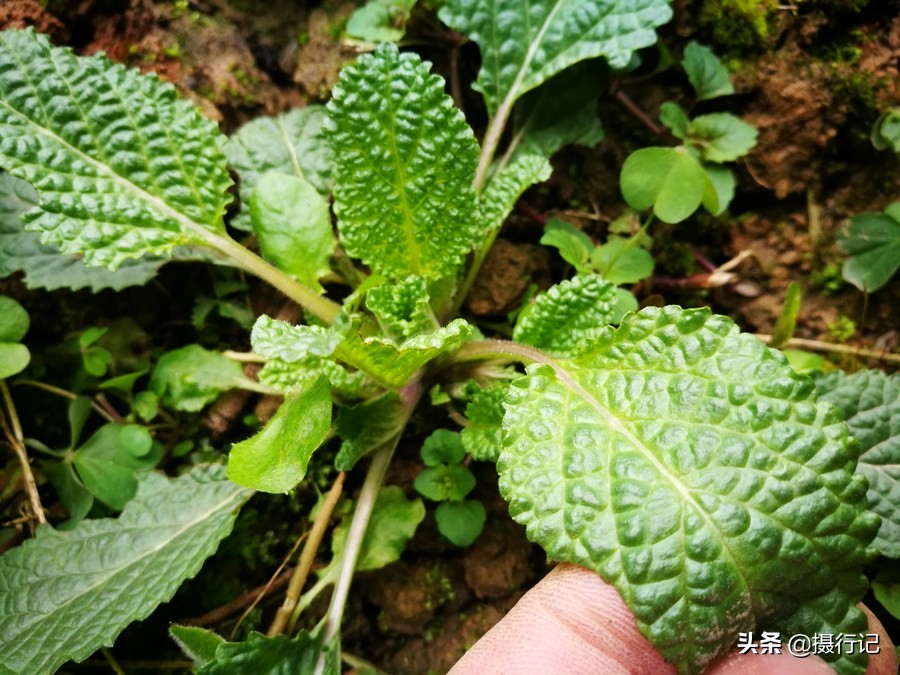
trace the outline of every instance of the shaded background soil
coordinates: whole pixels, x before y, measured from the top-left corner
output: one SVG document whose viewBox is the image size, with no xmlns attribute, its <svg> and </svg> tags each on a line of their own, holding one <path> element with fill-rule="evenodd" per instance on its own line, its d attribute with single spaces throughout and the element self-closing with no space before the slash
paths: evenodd
<svg viewBox="0 0 900 675">
<path fill-rule="evenodd" d="M 759 144 L 738 168 L 738 194 L 728 214 L 717 218 L 700 214 L 676 226 L 654 225 L 657 277 L 635 289 L 644 303 L 709 304 L 753 332 L 770 333 L 791 280 L 805 290 L 796 336 L 895 351 L 900 343 L 900 284 L 896 280 L 870 298 L 864 315 L 862 294 L 842 282 L 835 234 L 851 214 L 879 210 L 900 196 L 900 163 L 894 153 L 874 151 L 867 137 L 879 113 L 900 103 L 900 2 L 893 0 L 800 1 L 675 0 L 676 19 L 661 31 L 662 40 L 676 55 L 691 38 L 711 45 L 731 69 L 738 95 L 694 106 L 692 113 L 730 110 L 760 128 Z M 4 0 L 0 5 L 0 28 L 32 26 L 85 55 L 99 52 L 170 81 L 229 133 L 254 117 L 326 100 L 341 66 L 357 54 L 341 41 L 341 30 L 357 3 L 277 0 L 264 3 L 236 0 L 49 0 Z M 488 507 L 488 524 L 479 539 L 467 549 L 452 547 L 439 536 L 430 511 L 400 563 L 357 577 L 343 631 L 345 649 L 392 673 L 443 672 L 550 567 L 539 549 L 526 542 L 522 529 L 510 522 L 491 466 L 478 466 L 477 497 Z M 600 241 L 625 208 L 618 190 L 618 171 L 630 151 L 672 140 L 633 114 L 622 102 L 623 96 L 654 120 L 663 101 L 674 100 L 688 107 L 690 90 L 684 76 L 671 68 L 657 76 L 615 82 L 619 97 L 606 96 L 598 106 L 607 137 L 596 149 L 571 148 L 556 156 L 552 181 L 529 191 L 509 220 L 468 302 L 468 312 L 490 324 L 518 306 L 531 283 L 547 288 L 565 272 L 561 260 L 537 245 L 545 218 L 558 214 Z M 302 518 L 316 498 L 310 489 L 286 499 L 259 497 L 242 514 L 235 533 L 199 576 L 142 626 L 129 628 L 116 645 L 116 654 L 126 662 L 160 659 L 168 620 L 200 616 L 265 583 L 306 523 Z M 177 344 L 191 310 L 190 300 L 164 289 L 210 287 L 208 272 L 165 268 L 158 285 L 114 294 L 27 293 L 16 279 L 4 283 L 4 291 L 42 309 L 35 332 L 49 340 L 114 316 L 131 317 L 157 345 Z M 478 70 L 478 50 L 443 32 L 430 14 L 416 13 L 409 33 L 428 42 L 420 50 L 442 75 L 460 82 L 463 93 Z M 273 403 L 234 393 L 221 401 L 207 417 L 215 445 L 227 441 L 240 414 L 252 408 L 264 419 Z M 410 490 L 420 466 L 416 447 L 401 448 L 387 479 Z M 252 288 L 253 311 L 296 318 L 296 309 L 264 289 Z M 727 284 L 705 289 L 709 270 L 747 252 Z M 265 627 L 286 576 L 240 628 Z M 484 112 L 474 93 L 458 95 L 477 133 L 484 124 Z M 240 611 L 204 617 L 206 623 L 228 635 Z M 246 333 L 231 330 L 234 348 L 246 348 Z M 843 368 L 866 365 L 851 355 L 838 360 Z M 460 59 L 453 69 L 449 53 L 455 49 Z M 422 419 L 422 437 L 433 422 Z"/>
</svg>

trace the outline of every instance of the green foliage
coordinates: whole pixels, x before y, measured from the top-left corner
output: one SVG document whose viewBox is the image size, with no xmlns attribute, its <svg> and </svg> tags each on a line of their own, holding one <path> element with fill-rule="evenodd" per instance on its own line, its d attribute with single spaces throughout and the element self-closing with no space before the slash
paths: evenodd
<svg viewBox="0 0 900 675">
<path fill-rule="evenodd" d="M 895 563 L 882 565 L 872 582 L 872 591 L 879 603 L 883 606 L 896 618 L 900 618 L 900 567 Z"/>
<path fill-rule="evenodd" d="M 369 291 L 366 297 L 366 306 L 374 314 L 390 333 L 402 338 L 407 338 L 428 328 L 433 326 L 426 278 L 418 276 L 412 276 L 397 282 L 378 286 Z"/>
<path fill-rule="evenodd" d="M 369 0 L 366 4 L 355 11 L 347 23 L 346 31 L 349 36 L 369 43 L 390 42 L 397 42 L 402 38 L 405 32 L 405 27 L 412 9 L 415 5 L 417 0 Z"/>
<path fill-rule="evenodd" d="M 330 271 L 329 258 L 336 244 L 332 230 L 328 203 L 312 184 L 300 177 L 276 172 L 267 172 L 260 177 L 251 197 L 250 208 L 251 221 L 264 257 L 311 288 L 322 292 L 318 279 Z"/>
<path fill-rule="evenodd" d="M 713 113 L 693 118 L 687 128 L 684 138 L 690 145 L 697 149 L 702 160 L 721 163 L 733 161 L 745 155 L 755 146 L 758 134 L 755 128 L 730 113 Z"/>
<path fill-rule="evenodd" d="M 700 206 L 706 187 L 706 177 L 699 163 L 681 149 L 652 147 L 638 150 L 631 154 L 624 163 L 620 178 L 622 194 L 629 206 L 638 210 L 653 208 L 654 215 L 664 222 L 676 223 L 686 219 Z"/>
<path fill-rule="evenodd" d="M 238 485 L 270 493 L 286 493 L 295 487 L 305 476 L 310 457 L 326 438 L 331 426 L 331 407 L 330 385 L 327 379 L 320 377 L 302 389 L 288 394 L 274 416 L 258 434 L 233 446 L 229 455 L 228 477 Z"/>
<path fill-rule="evenodd" d="M 440 20 L 478 44 L 482 54 L 482 65 L 474 87 L 484 95 L 489 114 L 493 117 L 502 106 L 510 109 L 516 100 L 567 67 L 582 60 L 602 56 L 614 67 L 620 68 L 627 65 L 634 51 L 655 43 L 654 29 L 671 18 L 671 10 L 665 0 L 637 0 L 624 7 L 611 0 L 539 0 L 530 4 L 526 13 L 516 0 L 446 0 L 439 13 Z"/>
<path fill-rule="evenodd" d="M 26 310 L 15 300 L 7 296 L 0 295 L 0 380 L 16 375 L 27 367 L 31 357 L 28 348 L 21 343 L 30 325 L 30 319 Z"/>
<path fill-rule="evenodd" d="M 135 260 L 126 260 L 116 271 L 87 267 L 82 261 L 80 256 L 63 256 L 56 245 L 41 243 L 41 234 L 26 231 L 22 215 L 38 203 L 37 193 L 30 184 L 8 173 L 0 173 L 0 278 L 20 271 L 25 273 L 25 285 L 32 289 L 41 288 L 50 290 L 65 288 L 73 290 L 87 288 L 95 292 L 105 288 L 120 290 L 129 286 L 144 284 L 155 276 L 163 260 L 157 257 L 150 256 Z"/>
<path fill-rule="evenodd" d="M 882 213 L 865 213 L 854 215 L 847 230 L 839 238 L 839 244 L 842 250 L 851 256 L 843 263 L 842 273 L 845 279 L 864 292 L 873 292 L 878 290 L 888 282 L 900 266 L 900 202 L 895 202 L 885 208 Z"/>
<path fill-rule="evenodd" d="M 727 71 L 722 63 L 709 48 L 695 41 L 691 41 L 685 48 L 682 61 L 682 66 L 691 84 L 695 91 L 697 100 L 700 101 L 733 94 L 734 88 Z"/>
<path fill-rule="evenodd" d="M 174 624 L 170 626 L 170 634 L 184 653 L 194 661 L 196 666 L 202 666 L 211 661 L 215 658 L 217 648 L 226 642 L 222 637 L 211 631 L 195 626 L 185 626 Z"/>
<path fill-rule="evenodd" d="M 414 484 L 417 491 L 430 500 L 442 502 L 436 509 L 435 516 L 439 531 L 456 546 L 469 546 L 482 531 L 486 518 L 484 506 L 476 500 L 464 499 L 476 485 L 476 479 L 469 469 L 461 464 L 466 451 L 460 434 L 439 428 L 428 437 L 421 448 L 421 455 L 426 467 L 415 479 Z"/>
<path fill-rule="evenodd" d="M 502 427 L 502 420 L 504 412 L 502 403 L 506 396 L 506 387 L 501 384 L 484 388 L 478 387 L 466 406 L 465 415 L 470 424 L 462 429 L 460 434 L 465 450 L 476 460 L 496 462 L 500 451 Z"/>
<path fill-rule="evenodd" d="M 196 664 L 195 672 L 199 675 L 280 675 L 290 673 L 311 673 L 315 671 L 316 665 L 323 648 L 321 640 L 302 629 L 294 638 L 278 635 L 270 638 L 258 632 L 252 632 L 244 642 L 223 642 L 217 646 L 213 658 L 208 661 Z M 341 669 L 332 663 L 324 672 L 328 675 L 336 675 Z"/>
<path fill-rule="evenodd" d="M 398 437 L 403 431 L 402 417 L 401 413 L 403 405 L 402 399 L 394 392 L 386 392 L 380 396 L 366 400 L 356 405 L 342 407 L 335 421 L 336 432 L 342 440 L 341 447 L 335 459 L 335 468 L 342 471 L 350 471 L 360 458 Z"/>
<path fill-rule="evenodd" d="M 229 164 L 240 174 L 241 212 L 230 222 L 233 226 L 245 230 L 251 230 L 250 211 L 251 197 L 262 176 L 269 171 L 304 179 L 326 197 L 333 186 L 332 175 L 332 155 L 321 128 L 326 117 L 324 107 L 312 105 L 301 109 L 293 110 L 276 117 L 263 117 L 255 119 L 241 127 L 227 142 L 225 149 Z"/>
<path fill-rule="evenodd" d="M 107 645 L 131 622 L 146 617 L 157 605 L 170 599 L 184 580 L 195 575 L 203 562 L 231 530 L 237 510 L 249 493 L 226 480 L 221 467 L 199 468 L 175 480 L 151 473 L 141 480 L 136 497 L 125 507 L 119 519 L 90 520 L 65 533 L 46 526 L 40 527 L 35 537 L 0 558 L 0 670 L 15 672 L 50 672 L 69 660 L 82 660 L 102 645 Z"/>
<path fill-rule="evenodd" d="M 329 104 L 325 132 L 335 156 L 335 211 L 342 240 L 347 251 L 384 276 L 403 278 L 410 274 L 437 277 L 453 272 L 479 237 L 473 182 L 478 146 L 461 112 L 454 108 L 439 77 L 428 73 L 428 66 L 412 53 L 400 53 L 392 44 L 383 44 L 373 54 L 361 56 L 357 64 L 344 69 Z"/>
<path fill-rule="evenodd" d="M 878 150 L 882 150 L 890 148 L 894 153 L 900 153 L 900 108 L 893 108 L 886 111 L 876 120 L 871 133 L 871 141 L 874 147 Z"/>
<path fill-rule="evenodd" d="M 868 493 L 869 508 L 882 517 L 882 525 L 873 543 L 883 555 L 893 558 L 900 558 L 900 374 L 887 375 L 880 371 L 862 370 L 852 374 L 836 371 L 815 378 L 820 399 L 836 405 L 845 417 L 851 434 L 861 445 L 858 471 L 868 479 L 869 486 Z"/>
<path fill-rule="evenodd" d="M 581 273 L 586 272 L 590 269 L 589 263 L 591 254 L 595 247 L 589 236 L 569 223 L 557 218 L 549 218 L 539 243 L 556 248 L 563 259 Z"/>
<path fill-rule="evenodd" d="M 590 261 L 593 267 L 604 280 L 616 285 L 636 283 L 649 277 L 652 273 L 654 265 L 653 259 L 649 252 L 635 244 L 640 235 L 628 239 L 612 238 L 605 244 L 594 249 L 591 254 Z M 615 316 L 609 323 L 617 323 L 621 316 Z"/>
<path fill-rule="evenodd" d="M 203 119 L 191 104 L 176 99 L 174 87 L 107 61 L 104 57 L 77 58 L 69 49 L 53 48 L 46 37 L 29 30 L 0 32 L 0 62 L 19 64 L 0 73 L 0 163 L 10 173 L 29 182 L 40 192 L 40 203 L 22 216 L 27 228 L 43 232 L 43 241 L 57 246 L 65 254 L 81 253 L 88 264 L 116 269 L 125 259 L 168 254 L 178 246 L 217 246 L 225 236 L 222 216 L 229 198 L 226 191 L 230 183 L 220 146 L 222 140 L 211 121 Z M 177 138 L 169 133 L 177 127 Z"/>
<path fill-rule="evenodd" d="M 189 345 L 166 353 L 159 361 L 153 371 L 149 387 L 164 405 L 183 411 L 196 412 L 215 400 L 223 391 L 235 387 L 245 386 L 250 382 L 244 375 L 239 363 L 233 361 L 218 353 L 209 351 L 198 345 Z"/>
<path fill-rule="evenodd" d="M 792 338 L 796 325 L 797 316 L 799 312 L 801 300 L 801 290 L 800 285 L 796 282 L 791 282 L 786 292 L 784 304 L 781 311 L 776 319 L 769 346 L 773 348 L 778 348 L 785 344 Z"/>
<path fill-rule="evenodd" d="M 510 513 L 553 558 L 589 566 L 615 586 L 634 612 L 641 632 L 682 672 L 696 672 L 733 643 L 738 633 L 760 627 L 785 632 L 864 633 L 867 619 L 854 607 L 867 588 L 861 570 L 871 559 L 870 543 L 879 519 L 866 511 L 865 478 L 853 474 L 859 454 L 835 408 L 817 401 L 813 382 L 792 372 L 781 355 L 751 336 L 740 335 L 732 322 L 705 309 L 647 308 L 625 318 L 619 330 L 608 328 L 574 359 L 529 366 L 526 376 L 514 382 L 506 402 L 503 449 L 498 464 L 501 492 L 510 502 Z M 842 673 L 864 673 L 866 656 L 843 655 L 832 662 Z"/>
<path fill-rule="evenodd" d="M 512 337 L 518 342 L 534 346 L 556 355 L 570 356 L 576 353 L 582 345 L 598 335 L 604 327 L 620 319 L 616 314 L 617 297 L 615 285 L 596 275 L 585 275 L 561 282 L 540 295 L 519 314 Z"/>
</svg>

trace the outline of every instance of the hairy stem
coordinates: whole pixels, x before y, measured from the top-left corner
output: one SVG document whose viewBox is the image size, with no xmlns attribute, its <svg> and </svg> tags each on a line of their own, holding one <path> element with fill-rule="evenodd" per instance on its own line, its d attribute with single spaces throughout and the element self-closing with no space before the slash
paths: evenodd
<svg viewBox="0 0 900 675">
<path fill-rule="evenodd" d="M 482 340 L 465 343 L 462 347 L 449 357 L 450 363 L 459 363 L 469 361 L 496 359 L 505 359 L 509 361 L 517 361 L 524 364 L 539 363 L 554 365 L 555 359 L 539 349 L 515 342 L 504 340 Z"/>
<path fill-rule="evenodd" d="M 9 390 L 4 380 L 0 379 L 0 390 L 5 408 L 5 417 L 8 421 L 8 440 L 21 465 L 24 484 L 34 518 L 40 525 L 47 522 L 39 496 L 35 479 L 31 469 L 29 460 L 24 442 L 24 437 L 19 419 Z"/>
<path fill-rule="evenodd" d="M 267 634 L 269 638 L 284 632 L 287 626 L 307 579 L 315 557 L 324 535 L 333 510 L 341 495 L 345 476 L 345 472 L 340 472 L 334 482 L 325 499 L 313 524 L 288 587 L 283 604 L 279 608 Z"/>
</svg>

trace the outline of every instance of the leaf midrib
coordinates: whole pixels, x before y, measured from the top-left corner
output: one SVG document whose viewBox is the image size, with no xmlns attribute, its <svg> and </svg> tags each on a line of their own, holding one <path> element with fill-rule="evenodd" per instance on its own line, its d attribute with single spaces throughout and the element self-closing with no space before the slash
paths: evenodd
<svg viewBox="0 0 900 675">
<path fill-rule="evenodd" d="M 22 647 L 26 647 L 33 634 L 33 628 L 39 626 L 50 618 L 59 614 L 73 603 L 88 595 L 92 594 L 98 589 L 110 583 L 124 571 L 135 566 L 150 556 L 154 556 L 164 548 L 172 544 L 190 530 L 201 524 L 226 507 L 232 501 L 239 503 L 243 498 L 244 491 L 238 491 L 217 502 L 208 510 L 197 516 L 171 535 L 137 557 L 130 559 L 123 564 L 110 570 L 108 575 L 56 606 L 48 613 L 37 615 L 36 620 L 30 624 L 26 625 L 23 630 L 14 636 Z M 123 529 L 134 529 L 145 532 L 147 528 L 135 524 Z M 115 531 L 98 532 L 95 536 L 100 538 L 114 534 Z M 45 582 L 47 578 L 39 578 L 38 582 Z"/>
</svg>

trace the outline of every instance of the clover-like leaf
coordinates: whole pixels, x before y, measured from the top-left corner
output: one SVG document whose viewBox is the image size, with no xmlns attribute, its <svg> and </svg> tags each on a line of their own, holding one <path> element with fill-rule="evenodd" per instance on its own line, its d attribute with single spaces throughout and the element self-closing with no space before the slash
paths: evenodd
<svg viewBox="0 0 900 675">
<path fill-rule="evenodd" d="M 687 76 L 696 93 L 697 100 L 700 101 L 733 94 L 735 90 L 727 71 L 716 55 L 707 47 L 695 41 L 691 41 L 684 50 L 682 65 Z"/>
<path fill-rule="evenodd" d="M 329 382 L 325 377 L 320 377 L 305 387 L 286 396 L 285 401 L 261 431 L 254 436 L 233 446 L 229 455 L 228 475 L 236 484 L 270 493 L 287 493 L 304 478 L 311 455 L 327 437 L 331 424 L 331 413 L 332 405 Z"/>
<path fill-rule="evenodd" d="M 329 105 L 325 132 L 335 156 L 335 211 L 342 240 L 348 252 L 387 277 L 405 277 L 411 274 L 440 278 L 457 267 L 480 236 L 473 182 L 478 149 L 471 129 L 445 92 L 441 78 L 428 72 L 428 65 L 413 53 L 400 53 L 394 45 L 386 43 L 342 72 Z"/>
<path fill-rule="evenodd" d="M 251 196 L 251 220 L 264 257 L 311 288 L 323 292 L 318 279 L 330 271 L 329 258 L 336 244 L 332 230 L 329 204 L 308 181 L 300 177 L 269 171 L 261 177 Z"/>
<path fill-rule="evenodd" d="M 420 452 L 425 465 L 431 467 L 436 466 L 442 463 L 459 463 L 465 458 L 465 450 L 459 433 L 445 429 L 438 429 L 426 438 Z"/>
<path fill-rule="evenodd" d="M 874 370 L 862 370 L 852 374 L 836 371 L 815 378 L 820 399 L 837 405 L 845 417 L 851 434 L 863 446 L 858 469 L 869 480 L 868 494 L 869 508 L 882 517 L 882 523 L 874 542 L 882 554 L 892 558 L 900 558 L 900 375 Z"/>
<path fill-rule="evenodd" d="M 372 43 L 387 42 L 397 42 L 404 36 L 406 23 L 417 0 L 368 0 L 365 5 L 356 10 L 347 22 L 346 31 L 349 36 L 361 40 Z"/>
<path fill-rule="evenodd" d="M 702 159 L 711 162 L 726 162 L 733 161 L 747 154 L 756 144 L 758 133 L 756 128 L 732 114 L 726 113 L 713 113 L 693 118 L 688 127 L 685 139 L 698 150 Z"/>
<path fill-rule="evenodd" d="M 628 239 L 612 238 L 605 244 L 596 248 L 592 253 L 590 259 L 595 271 L 601 275 L 603 279 L 613 284 L 632 284 L 647 278 L 652 274 L 654 266 L 653 258 L 649 252 L 636 243 L 636 239 L 633 237 Z M 621 317 L 617 317 L 611 321 L 615 322 Z"/>
<path fill-rule="evenodd" d="M 513 332 L 514 340 L 542 349 L 550 353 L 569 356 L 575 353 L 583 343 L 600 334 L 601 330 L 615 320 L 616 286 L 596 275 L 585 275 L 562 281 L 541 294 L 520 313 Z"/>
<path fill-rule="evenodd" d="M 119 518 L 84 521 L 71 531 L 60 532 L 47 525 L 39 527 L 36 537 L 0 557 L 0 671 L 16 673 L 49 673 L 70 660 L 81 661 L 102 646 L 109 646 L 129 623 L 147 617 L 159 603 L 168 601 L 185 579 L 192 578 L 231 530 L 239 507 L 251 494 L 226 479 L 222 466 L 198 467 L 176 480 L 150 473 L 141 480 L 136 497 L 128 503 Z"/>
<path fill-rule="evenodd" d="M 702 203 L 705 209 L 713 215 L 721 215 L 727 208 L 734 196 L 736 184 L 734 173 L 730 168 L 715 164 L 703 163 L 701 166 L 707 180 L 702 199 Z"/>
<path fill-rule="evenodd" d="M 648 308 L 626 317 L 618 329 L 608 328 L 575 358 L 528 366 L 527 375 L 511 384 L 504 420 L 504 445 L 498 463 L 501 492 L 510 503 L 510 513 L 553 558 L 590 567 L 616 587 L 635 615 L 639 629 L 683 673 L 698 672 L 733 643 L 740 632 L 762 628 L 786 633 L 865 633 L 866 617 L 855 606 L 868 586 L 861 571 L 875 552 L 869 546 L 879 518 L 866 510 L 866 479 L 854 473 L 859 452 L 836 408 L 817 399 L 814 382 L 792 371 L 783 356 L 752 336 L 740 334 L 732 321 L 704 309 Z M 825 655 L 841 673 L 864 673 L 866 655 Z"/>
<path fill-rule="evenodd" d="M 30 319 L 26 310 L 15 300 L 7 296 L 0 295 L 0 380 L 16 375 L 27 367 L 31 358 L 30 352 L 27 347 L 20 342 L 27 332 L 30 324 Z"/>
<path fill-rule="evenodd" d="M 878 150 L 891 149 L 896 153 L 900 153 L 900 108 L 896 107 L 884 112 L 876 121 L 874 125 L 870 136 L 873 147 Z"/>
<path fill-rule="evenodd" d="M 637 150 L 626 159 L 621 172 L 620 185 L 623 196 L 632 209 L 644 210 L 653 207 L 654 214 L 663 222 L 676 223 L 686 219 L 700 206 L 707 183 L 703 169 L 695 159 L 679 148 L 650 147 Z"/>
<path fill-rule="evenodd" d="M 239 173 L 240 181 L 241 210 L 230 223 L 239 229 L 251 230 L 249 206 L 252 194 L 262 175 L 268 172 L 275 172 L 304 179 L 316 188 L 323 197 L 327 197 L 332 187 L 332 154 L 321 128 L 326 116 L 324 106 L 311 105 L 300 109 L 296 109 L 275 117 L 259 117 L 242 126 L 227 142 L 225 149 L 229 164 Z"/>
<path fill-rule="evenodd" d="M 43 232 L 43 241 L 58 246 L 63 254 L 82 253 L 87 264 L 115 268 L 128 258 L 164 254 L 181 245 L 220 248 L 230 246 L 222 221 L 230 183 L 221 146 L 224 141 L 212 121 L 203 118 L 191 103 L 177 100 L 174 86 L 99 57 L 77 58 L 70 49 L 52 47 L 47 37 L 33 32 L 11 30 L 0 33 L 0 167 L 32 184 L 41 196 L 39 205 L 22 216 L 28 228 Z"/>
<path fill-rule="evenodd" d="M 610 0 L 536 0 L 525 5 L 515 0 L 446 0 L 439 13 L 440 20 L 478 43 L 482 56 L 482 64 L 475 86 L 485 97 L 489 114 L 493 117 L 502 106 L 510 110 L 518 98 L 569 66 L 588 58 L 605 57 L 614 68 L 627 65 L 634 51 L 652 44 L 657 40 L 654 29 L 671 19 L 672 12 L 666 0 L 632 0 L 626 3 Z"/>
<path fill-rule="evenodd" d="M 464 547 L 472 544 L 482 532 L 486 519 L 486 511 L 484 505 L 478 500 L 461 500 L 459 501 L 449 501 L 439 504 L 435 511 L 435 518 L 439 531 L 452 543 L 457 546 Z"/>
<path fill-rule="evenodd" d="M 461 500 L 473 489 L 476 483 L 476 479 L 469 469 L 459 464 L 441 464 L 424 469 L 416 478 L 414 484 L 417 491 L 424 496 L 434 501 Z"/>
<path fill-rule="evenodd" d="M 555 218 L 549 218 L 545 226 L 544 233 L 540 240 L 541 244 L 556 248 L 562 258 L 580 272 L 587 271 L 590 267 L 588 263 L 591 253 L 595 247 L 589 236 L 566 221 Z"/>
<path fill-rule="evenodd" d="M 845 279 L 861 290 L 868 292 L 873 292 L 883 287 L 900 267 L 900 207 L 898 202 L 886 208 L 883 213 L 863 213 L 854 215 L 847 230 L 839 238 L 839 244 L 842 250 L 851 256 L 843 264 L 842 272 Z"/>
</svg>

